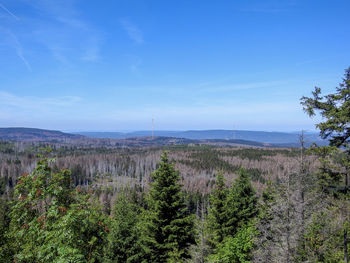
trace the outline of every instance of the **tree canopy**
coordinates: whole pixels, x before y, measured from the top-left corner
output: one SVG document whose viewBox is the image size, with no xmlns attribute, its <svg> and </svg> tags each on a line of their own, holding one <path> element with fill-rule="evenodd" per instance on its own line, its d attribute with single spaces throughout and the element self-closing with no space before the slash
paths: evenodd
<svg viewBox="0 0 350 263">
<path fill-rule="evenodd" d="M 169 162 L 167 152 L 163 152 L 158 168 L 151 176 L 153 182 L 149 193 L 148 204 L 149 208 L 148 239 L 148 247 L 151 254 L 151 262 L 165 262 L 175 260 L 177 258 L 189 258 L 188 249 L 190 245 L 195 243 L 194 228 L 194 218 L 189 213 L 185 203 L 184 196 L 179 183 L 180 177 L 178 171 L 174 170 L 174 165 Z"/>
<path fill-rule="evenodd" d="M 319 87 L 315 87 L 315 89 L 312 93 L 312 97 L 301 97 L 301 103 L 304 107 L 305 112 L 310 116 L 315 116 L 317 111 L 325 119 L 316 125 L 320 130 L 321 137 L 325 139 L 330 138 L 330 144 L 339 147 L 349 147 L 350 137 L 350 67 L 345 70 L 344 78 L 337 88 L 335 93 L 330 94 L 323 96 L 321 94 L 321 90 Z"/>
</svg>

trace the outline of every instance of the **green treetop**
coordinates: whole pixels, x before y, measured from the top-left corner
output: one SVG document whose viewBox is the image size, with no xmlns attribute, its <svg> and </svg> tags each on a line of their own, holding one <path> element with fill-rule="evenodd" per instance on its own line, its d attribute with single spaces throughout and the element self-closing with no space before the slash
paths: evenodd
<svg viewBox="0 0 350 263">
<path fill-rule="evenodd" d="M 228 192 L 228 188 L 225 184 L 224 178 L 222 174 L 218 174 L 216 182 L 216 186 L 210 196 L 210 206 L 207 221 L 208 228 L 210 239 L 211 246 L 213 247 L 217 244 L 223 241 L 224 238 L 223 227 L 227 219 L 227 214 L 228 212 L 226 208 L 226 201 Z"/>
<path fill-rule="evenodd" d="M 310 116 L 314 116 L 317 110 L 324 119 L 324 120 L 316 125 L 320 130 L 320 134 L 324 139 L 329 138 L 330 140 L 330 144 L 337 147 L 349 147 L 350 137 L 350 67 L 345 70 L 345 74 L 343 80 L 336 89 L 335 93 L 324 96 L 321 96 L 321 89 L 316 86 L 312 97 L 301 97 L 301 103 L 304 107 L 304 109 Z"/>
<path fill-rule="evenodd" d="M 238 173 L 239 176 L 232 185 L 228 195 L 226 207 L 227 211 L 229 211 L 229 215 L 226 222 L 224 226 L 224 232 L 226 236 L 233 235 L 237 232 L 239 228 L 246 224 L 258 214 L 258 207 L 257 209 L 258 199 L 255 190 L 251 184 L 248 173 L 244 169 L 240 169 Z"/>
<path fill-rule="evenodd" d="M 142 209 L 135 201 L 125 189 L 119 195 L 115 203 L 113 213 L 110 232 L 107 238 L 107 244 L 104 249 L 104 262 L 108 263 L 117 262 L 125 262 L 129 263 L 136 262 L 142 262 L 142 247 L 140 243 L 140 236 L 142 232 L 142 227 L 139 225 L 142 223 L 140 214 L 142 213 Z"/>
<path fill-rule="evenodd" d="M 320 164 L 318 175 L 318 182 L 322 191 L 339 200 L 333 200 L 334 204 L 338 208 L 339 216 L 343 222 L 343 242 L 338 242 L 337 247 L 343 246 L 344 258 L 344 263 L 349 261 L 348 251 L 350 246 L 348 240 L 349 216 L 349 206 L 350 198 L 349 194 L 350 188 L 350 100 L 350 66 L 345 72 L 344 78 L 337 88 L 335 93 L 321 96 L 321 89 L 316 87 L 311 97 L 301 97 L 301 103 L 305 110 L 310 116 L 314 116 L 318 111 L 323 118 L 321 122 L 316 125 L 320 132 L 321 137 L 325 139 L 329 139 L 330 146 L 320 147 L 316 147 L 313 152 L 320 157 Z M 315 230 L 309 233 L 314 234 Z M 332 255 L 333 259 L 336 256 Z"/>
<path fill-rule="evenodd" d="M 174 165 L 170 163 L 166 152 L 164 152 L 159 163 L 159 167 L 151 176 L 153 182 L 149 194 L 148 200 L 149 212 L 148 237 L 147 244 L 152 262 L 167 262 L 174 261 L 174 258 L 189 258 L 188 247 L 195 242 L 194 233 L 194 218 L 189 214 L 184 201 L 184 197 L 179 182 L 179 173 L 174 169 Z"/>
<path fill-rule="evenodd" d="M 7 253 L 11 257 L 4 260 L 7 262 L 101 262 L 103 244 L 105 236 L 109 230 L 105 224 L 101 209 L 89 201 L 89 195 L 79 188 L 74 189 L 71 182 L 72 178 L 69 170 L 65 169 L 55 172 L 50 168 L 49 162 L 54 160 L 42 159 L 38 163 L 34 171 L 30 174 L 26 173 L 21 176 L 15 188 L 14 197 L 10 214 L 11 219 L 9 232 L 7 234 L 8 243 L 6 247 Z"/>
</svg>

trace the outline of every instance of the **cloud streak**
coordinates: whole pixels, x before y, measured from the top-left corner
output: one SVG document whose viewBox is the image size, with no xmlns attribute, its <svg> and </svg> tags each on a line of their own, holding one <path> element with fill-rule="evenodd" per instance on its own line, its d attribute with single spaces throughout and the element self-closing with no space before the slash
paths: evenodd
<svg viewBox="0 0 350 263">
<path fill-rule="evenodd" d="M 0 122 L 3 126 L 40 127 L 45 128 L 60 129 L 69 122 L 73 128 L 84 116 L 85 108 L 81 105 L 82 101 L 81 97 L 71 96 L 45 97 L 31 96 L 23 96 L 0 90 Z M 84 111 L 79 110 L 84 108 Z"/>
<path fill-rule="evenodd" d="M 54 98 L 46 97 L 24 96 L 17 96 L 13 94 L 4 91 L 0 91 L 0 99 L 2 106 L 11 107 L 15 109 L 28 110 L 48 110 L 52 109 L 56 107 L 63 107 L 72 106 L 83 100 L 79 97 L 75 96 L 63 96 Z"/>
<path fill-rule="evenodd" d="M 16 51 L 17 56 L 20 58 L 28 70 L 28 71 L 32 72 L 32 69 L 30 64 L 26 58 L 25 58 L 23 54 L 23 50 L 22 46 L 19 41 L 17 37 L 10 31 L 8 31 L 8 35 L 9 34 L 11 38 L 13 43 L 14 43 L 14 47 Z"/>
<path fill-rule="evenodd" d="M 267 81 L 265 82 L 256 82 L 246 83 L 227 85 L 221 85 L 215 86 L 212 84 L 210 84 L 210 87 L 205 87 L 200 90 L 204 92 L 211 91 L 219 92 L 217 91 L 234 91 L 241 90 L 258 89 L 271 87 L 275 87 L 277 86 L 286 84 L 286 81 Z"/>
<path fill-rule="evenodd" d="M 8 9 L 2 4 L 0 2 L 0 8 L 2 9 L 11 16 L 18 21 L 21 20 L 15 15 Z"/>
<path fill-rule="evenodd" d="M 32 37 L 28 42 L 45 46 L 47 51 L 51 52 L 52 58 L 65 66 L 74 64 L 80 61 L 93 62 L 100 59 L 100 46 L 103 41 L 99 32 L 94 26 L 80 16 L 80 11 L 75 5 L 76 1 L 53 1 L 40 0 L 28 2 L 29 8 L 39 11 L 42 15 L 35 20 L 33 19 L 29 20 L 27 27 L 31 27 Z"/>
<path fill-rule="evenodd" d="M 137 26 L 127 19 L 121 19 L 120 24 L 121 22 L 122 27 L 127 33 L 128 35 L 135 43 L 140 44 L 144 43 L 143 33 L 142 32 Z"/>
</svg>

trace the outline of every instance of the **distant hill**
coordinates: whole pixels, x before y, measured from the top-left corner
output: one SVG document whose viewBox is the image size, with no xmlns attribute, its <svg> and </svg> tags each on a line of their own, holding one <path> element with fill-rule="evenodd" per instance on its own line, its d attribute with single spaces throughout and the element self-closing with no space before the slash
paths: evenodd
<svg viewBox="0 0 350 263">
<path fill-rule="evenodd" d="M 66 133 L 60 131 L 40 129 L 34 128 L 28 128 L 17 127 L 13 128 L 0 128 L 0 139 L 6 140 L 23 141 L 28 141 L 59 142 L 65 142 L 84 139 L 86 137 L 82 135 Z"/>
<path fill-rule="evenodd" d="M 197 144 L 203 144 L 221 146 L 248 146 L 267 147 L 271 147 L 272 145 L 265 144 L 257 142 L 242 140 L 205 139 L 200 140 L 196 139 L 181 138 L 162 136 L 139 136 L 133 137 L 121 136 L 126 138 L 104 138 L 106 136 L 101 136 L 102 138 L 91 138 L 89 133 L 85 136 L 78 134 L 65 133 L 60 131 L 31 128 L 14 127 L 16 128 L 0 128 L 0 139 L 5 140 L 28 142 L 44 142 L 64 144 L 80 145 L 86 147 L 148 147 L 174 145 Z M 143 135 L 143 131 L 139 133 L 132 133 L 135 134 Z M 113 135 L 115 137 L 117 133 L 112 133 Z"/>
<path fill-rule="evenodd" d="M 255 131 L 237 131 L 233 132 L 228 130 L 214 130 L 192 131 L 155 131 L 153 138 L 150 131 L 139 131 L 127 133 L 117 132 L 83 132 L 76 134 L 66 133 L 59 131 L 31 128 L 24 128 L 19 127 L 15 128 L 0 128 L 0 139 L 7 140 L 30 142 L 45 142 L 81 145 L 84 146 L 119 147 L 135 147 L 172 145 L 187 144 L 204 144 L 220 146 L 244 146 L 267 147 L 299 147 L 299 135 L 295 133 L 269 132 Z M 323 145 L 327 142 L 319 139 L 318 135 L 314 133 L 306 134 L 306 145 L 309 145 L 313 142 Z"/>
<path fill-rule="evenodd" d="M 241 140 L 272 144 L 295 145 L 299 145 L 299 133 L 274 132 L 258 131 L 235 130 L 237 131 L 227 130 L 191 130 L 187 131 L 155 131 L 153 136 L 159 136 L 190 139 L 195 140 L 208 140 L 212 139 L 227 140 Z M 120 132 L 78 132 L 77 134 L 85 135 L 85 136 L 93 138 L 100 138 L 121 139 L 139 137 L 152 136 L 152 131 L 135 131 L 126 133 Z M 308 144 L 315 142 L 323 145 L 327 143 L 319 137 L 317 133 L 305 133 L 305 139 Z"/>
</svg>

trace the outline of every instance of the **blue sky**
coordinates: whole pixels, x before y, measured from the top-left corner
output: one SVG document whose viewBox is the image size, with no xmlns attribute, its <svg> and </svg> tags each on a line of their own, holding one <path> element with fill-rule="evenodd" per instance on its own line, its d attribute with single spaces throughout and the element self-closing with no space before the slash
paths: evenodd
<svg viewBox="0 0 350 263">
<path fill-rule="evenodd" d="M 212 129 L 234 129 L 282 131 L 312 130 L 319 119 L 310 119 L 303 112 L 298 100 L 304 95 L 310 95 L 314 86 L 319 86 L 326 92 L 332 92 L 341 80 L 345 68 L 350 66 L 350 34 L 349 21 L 350 1 L 278 0 L 222 0 L 218 1 L 208 0 L 149 1 L 119 0 L 102 1 L 0 0 L 0 127 L 20 126 L 56 129 L 68 131 L 87 130 L 136 130 L 151 129 L 152 115 L 155 120 L 155 128 L 161 130 Z"/>
</svg>

